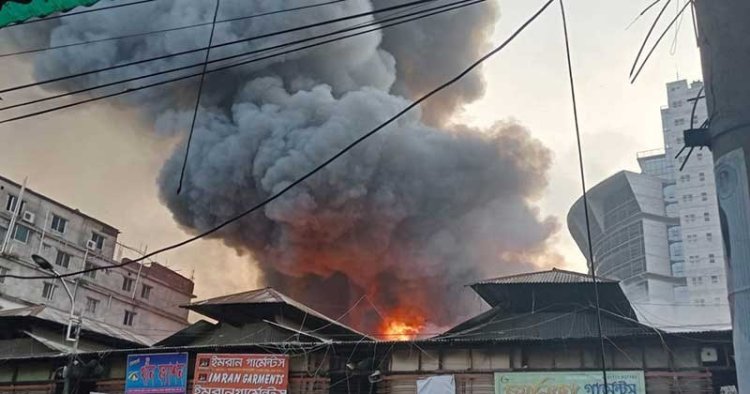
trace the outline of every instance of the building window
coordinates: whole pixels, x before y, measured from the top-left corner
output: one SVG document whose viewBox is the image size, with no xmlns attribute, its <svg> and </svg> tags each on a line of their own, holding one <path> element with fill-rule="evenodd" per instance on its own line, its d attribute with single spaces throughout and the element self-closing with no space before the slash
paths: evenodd
<svg viewBox="0 0 750 394">
<path fill-rule="evenodd" d="M 123 325 L 128 326 L 132 326 L 136 313 L 132 311 L 125 311 L 123 322 Z"/>
<path fill-rule="evenodd" d="M 711 278 L 711 283 L 715 284 L 718 283 L 718 276 L 714 275 L 712 275 Z"/>
<path fill-rule="evenodd" d="M 697 281 L 698 285 L 702 285 L 703 283 L 703 277 L 699 276 L 698 278 L 697 276 Z"/>
<path fill-rule="evenodd" d="M 713 238 L 712 233 L 708 232 L 710 233 L 706 233 L 706 237 L 707 241 L 712 242 Z"/>
<path fill-rule="evenodd" d="M 706 192 L 702 192 L 704 193 L 701 193 L 701 200 L 704 201 L 708 201 L 708 197 Z"/>
<path fill-rule="evenodd" d="M 699 172 L 699 181 L 703 182 L 704 180 L 705 182 L 705 173 L 701 172 L 700 174 Z"/>
<path fill-rule="evenodd" d="M 88 297 L 87 296 L 86 308 L 86 312 L 93 314 L 95 314 L 100 301 L 94 298 Z"/>
<path fill-rule="evenodd" d="M 43 286 L 42 293 L 42 297 L 47 300 L 52 300 L 54 297 L 54 295 L 56 287 L 54 284 L 45 282 Z"/>
<path fill-rule="evenodd" d="M 57 263 L 55 264 L 68 269 L 71 256 L 70 254 L 63 252 L 58 250 L 57 253 L 55 263 Z"/>
<path fill-rule="evenodd" d="M 715 257 L 715 255 L 713 254 L 709 254 L 708 257 L 709 257 L 709 261 L 710 263 L 714 263 L 716 262 Z"/>
<path fill-rule="evenodd" d="M 5 283 L 5 279 L 7 279 L 3 276 L 6 275 L 10 272 L 10 269 L 4 267 L 0 267 L 0 283 Z"/>
<path fill-rule="evenodd" d="M 709 220 L 710 222 L 710 214 L 709 212 L 705 212 L 704 215 L 704 221 L 708 222 Z"/>
<path fill-rule="evenodd" d="M 685 124 L 686 120 L 683 118 L 676 118 L 674 122 L 675 125 L 681 125 Z"/>
<path fill-rule="evenodd" d="M 98 250 L 102 250 L 104 245 L 104 240 L 105 240 L 104 236 L 95 232 L 92 232 L 92 234 L 91 241 L 96 245 L 96 249 Z"/>
<path fill-rule="evenodd" d="M 703 154 L 701 153 L 697 153 L 697 160 L 702 160 L 703 158 Z"/>
<path fill-rule="evenodd" d="M 6 210 L 10 212 L 14 212 L 16 207 L 17 197 L 13 195 L 9 194 L 6 203 Z"/>
<path fill-rule="evenodd" d="M 54 214 L 52 216 L 51 229 L 61 234 L 64 234 L 66 227 L 68 220 Z"/>
<path fill-rule="evenodd" d="M 149 299 L 152 288 L 153 287 L 144 284 L 142 287 L 141 296 L 141 298 L 148 299 Z"/>
<path fill-rule="evenodd" d="M 30 230 L 29 228 L 22 225 L 16 225 L 16 226 L 15 230 L 13 234 L 13 238 L 18 241 L 23 243 L 27 243 L 29 238 Z"/>
<path fill-rule="evenodd" d="M 130 278 L 126 277 L 123 277 L 122 291 L 131 292 L 133 288 L 134 280 Z"/>
<path fill-rule="evenodd" d="M 84 277 L 85 276 L 91 279 L 95 279 L 97 271 L 93 270 L 94 271 L 89 271 L 84 273 Z M 98 266 L 90 262 L 86 262 L 84 266 L 84 270 L 86 270 L 98 268 Z"/>
</svg>

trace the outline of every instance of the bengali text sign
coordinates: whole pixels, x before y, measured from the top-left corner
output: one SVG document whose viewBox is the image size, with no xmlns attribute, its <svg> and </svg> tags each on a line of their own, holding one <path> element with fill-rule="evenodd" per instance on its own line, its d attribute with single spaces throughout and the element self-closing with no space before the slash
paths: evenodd
<svg viewBox="0 0 750 394">
<path fill-rule="evenodd" d="M 607 389 L 604 385 L 601 372 L 593 371 L 571 371 L 569 372 L 529 372 L 495 373 L 495 394 L 549 394 L 553 393 L 558 394 L 645 394 L 645 380 L 643 371 L 607 371 Z"/>
<path fill-rule="evenodd" d="M 188 353 L 169 353 L 167 354 L 134 354 L 128 356 L 127 361 L 125 394 L 186 394 L 187 372 Z"/>
<path fill-rule="evenodd" d="M 287 355 L 259 354 L 197 354 L 193 390 L 193 394 L 286 394 L 288 383 L 289 359 Z"/>
</svg>

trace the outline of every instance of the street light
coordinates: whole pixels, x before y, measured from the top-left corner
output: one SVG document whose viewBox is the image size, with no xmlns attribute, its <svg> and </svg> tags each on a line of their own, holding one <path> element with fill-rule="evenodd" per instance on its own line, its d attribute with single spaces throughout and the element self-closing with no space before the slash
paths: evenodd
<svg viewBox="0 0 750 394">
<path fill-rule="evenodd" d="M 60 280 L 70 300 L 70 305 L 71 305 L 67 330 L 66 335 L 66 340 L 74 342 L 67 366 L 63 371 L 64 385 L 63 394 L 70 394 L 70 376 L 78 348 L 80 333 L 80 327 L 76 327 L 74 334 L 76 335 L 72 338 L 73 331 L 73 326 L 76 320 L 75 317 L 75 298 L 65 281 L 48 260 L 41 256 L 36 254 L 32 254 L 31 258 L 41 269 L 52 272 L 56 278 Z"/>
</svg>

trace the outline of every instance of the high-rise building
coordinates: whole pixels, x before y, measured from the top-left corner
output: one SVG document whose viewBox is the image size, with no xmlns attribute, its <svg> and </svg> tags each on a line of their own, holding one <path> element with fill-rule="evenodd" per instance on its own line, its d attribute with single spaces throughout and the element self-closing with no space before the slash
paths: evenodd
<svg viewBox="0 0 750 394">
<path fill-rule="evenodd" d="M 121 246 L 118 242 L 119 231 L 106 223 L 27 188 L 21 193 L 22 185 L 0 176 L 0 275 L 10 274 L 26 276 L 50 275 L 31 260 L 34 253 L 42 256 L 61 274 L 97 267 L 102 267 L 119 263 L 114 257 Z M 134 264 L 116 268 L 93 271 L 64 279 L 75 296 L 76 312 L 82 314 L 84 320 L 97 321 L 158 340 L 186 327 L 188 311 L 178 307 L 191 301 L 193 289 L 193 281 L 155 262 L 143 265 Z M 59 279 L 30 280 L 0 277 L 0 310 L 40 305 L 45 305 L 66 312 L 70 310 L 70 300 Z"/>
<path fill-rule="evenodd" d="M 618 279 L 642 319 L 665 329 L 726 327 L 730 324 L 722 239 L 715 188 L 712 157 L 709 149 L 695 150 L 685 164 L 688 150 L 681 150 L 684 145 L 683 134 L 684 129 L 701 127 L 707 118 L 705 101 L 698 98 L 704 84 L 682 80 L 667 84 L 668 105 L 661 109 L 664 143 L 664 149 L 639 153 L 637 157 L 642 173 L 619 172 L 596 185 L 588 192 L 593 251 L 597 274 Z M 568 228 L 584 255 L 588 255 L 582 198 L 578 199 L 568 214 Z"/>
</svg>

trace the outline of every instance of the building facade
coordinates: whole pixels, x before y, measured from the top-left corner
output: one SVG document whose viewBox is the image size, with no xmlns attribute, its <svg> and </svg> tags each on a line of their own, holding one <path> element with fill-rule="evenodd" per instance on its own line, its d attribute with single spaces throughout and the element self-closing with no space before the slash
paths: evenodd
<svg viewBox="0 0 750 394">
<path fill-rule="evenodd" d="M 38 267 L 31 258 L 34 253 L 46 258 L 60 274 L 116 264 L 120 248 L 117 229 L 99 220 L 26 188 L 21 196 L 22 185 L 0 176 L 0 275 L 8 274 L 29 276 L 49 274 Z M 143 265 L 134 264 L 118 268 L 98 270 L 66 278 L 68 286 L 75 295 L 77 313 L 81 313 L 83 318 L 101 322 L 158 340 L 186 327 L 188 311 L 178 307 L 191 301 L 193 289 L 192 281 L 157 263 Z M 70 311 L 70 300 L 59 280 L 28 280 L 12 278 L 0 278 L 0 308 L 7 309 L 26 307 L 32 305 L 45 305 L 64 311 Z M 11 220 L 15 222 L 10 231 Z"/>
<path fill-rule="evenodd" d="M 657 326 L 667 329 L 692 328 L 724 328 L 730 324 L 722 242 L 711 153 L 706 149 L 694 151 L 686 164 L 687 150 L 680 152 L 684 145 L 683 130 L 701 127 L 707 117 L 705 101 L 697 99 L 703 88 L 702 82 L 689 83 L 684 80 L 667 84 L 668 105 L 661 109 L 664 143 L 664 149 L 639 153 L 637 157 L 642 173 L 620 172 L 594 186 L 589 193 L 594 255 L 598 274 L 618 279 L 642 318 Z M 568 226 L 580 249 L 587 255 L 583 204 L 580 198 L 569 211 Z"/>
</svg>

